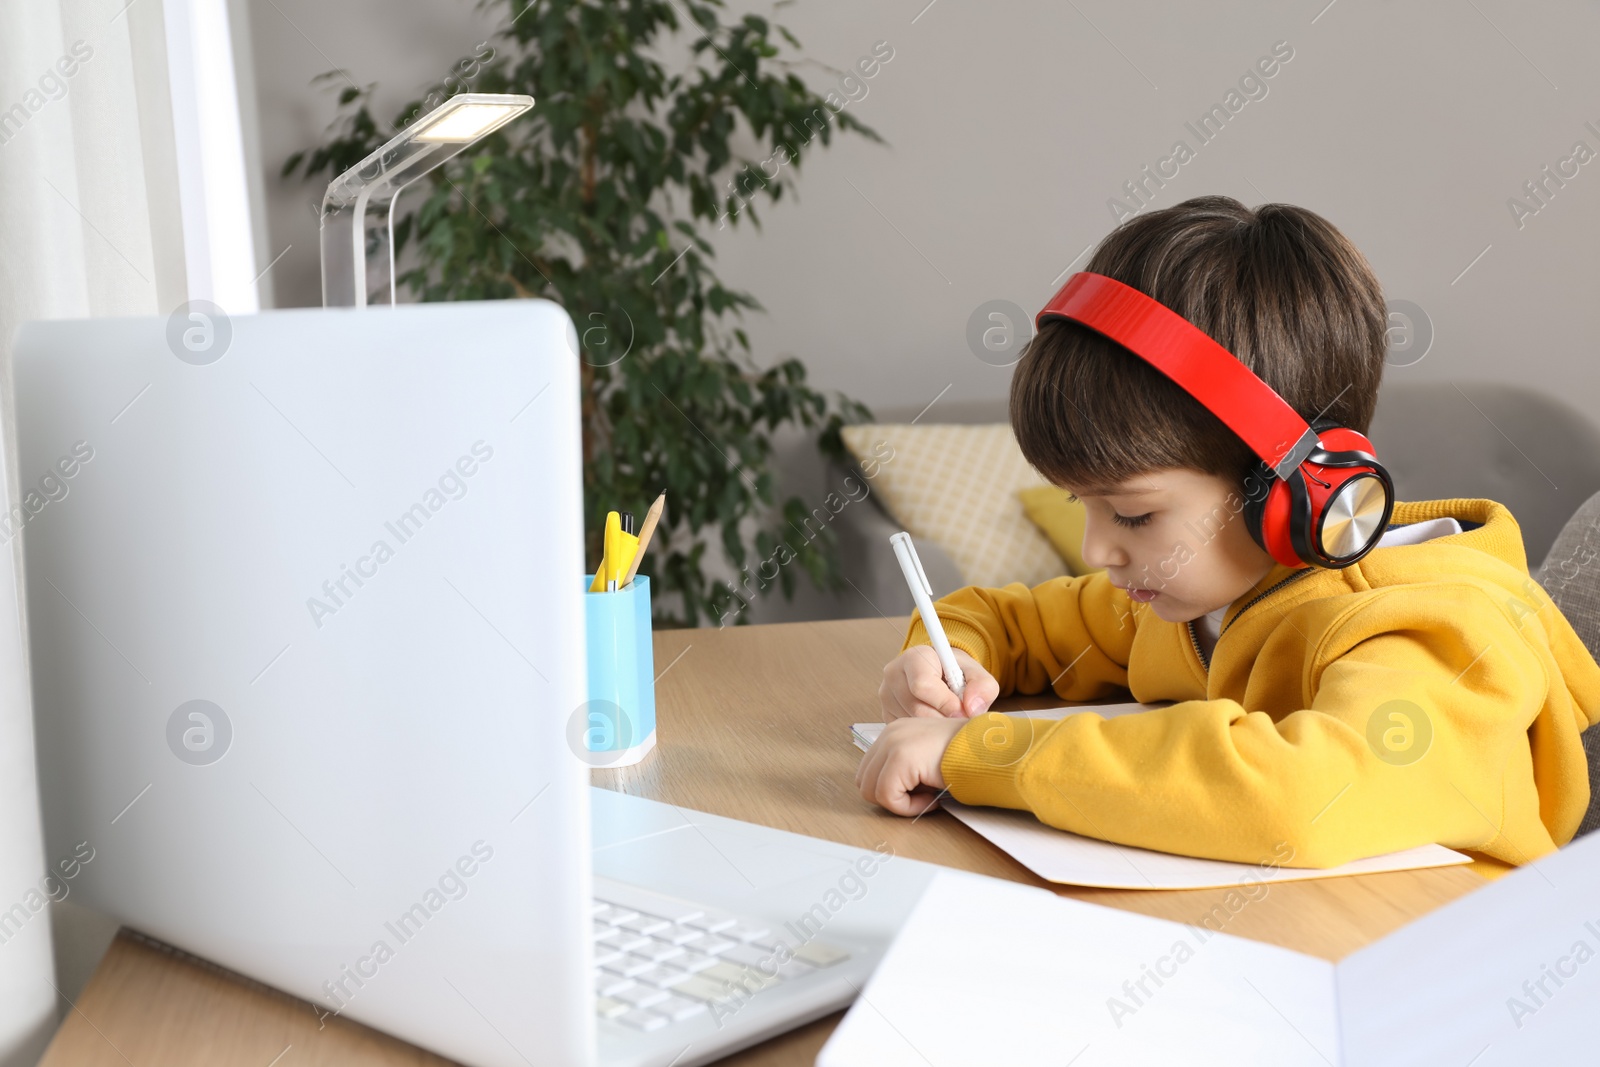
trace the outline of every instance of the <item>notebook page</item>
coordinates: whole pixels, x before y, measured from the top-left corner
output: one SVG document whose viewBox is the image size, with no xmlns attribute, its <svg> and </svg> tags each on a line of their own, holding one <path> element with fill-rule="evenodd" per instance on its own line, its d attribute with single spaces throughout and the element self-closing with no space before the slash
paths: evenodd
<svg viewBox="0 0 1600 1067">
<path fill-rule="evenodd" d="M 1200 1064 L 1255 1064 L 1319 1067 L 1340 1063 L 1331 963 L 1285 949 L 1181 924 L 1063 898 L 1041 889 L 949 870 L 936 875 L 867 985 L 818 1056 L 817 1067 L 1035 1067 Z"/>
<path fill-rule="evenodd" d="M 1595 1007 L 1600 1001 L 1600 835 L 1597 831 L 1419 919 L 1342 960 L 1335 971 L 1348 1062 L 1387 1067 L 1418 1063 L 1471 1063 L 1473 1067 L 1520 1067 L 1527 1064 L 1572 1064 L 1600 1062 L 1600 1034 Z"/>
</svg>

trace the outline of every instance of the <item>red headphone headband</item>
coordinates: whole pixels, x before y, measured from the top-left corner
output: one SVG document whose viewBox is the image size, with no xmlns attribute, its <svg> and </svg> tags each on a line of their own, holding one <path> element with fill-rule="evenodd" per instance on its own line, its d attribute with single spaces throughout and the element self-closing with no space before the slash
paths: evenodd
<svg viewBox="0 0 1600 1067">
<path fill-rule="evenodd" d="M 1318 447 L 1318 438 L 1303 418 L 1249 368 L 1191 322 L 1146 294 L 1105 275 L 1089 272 L 1074 273 L 1036 317 L 1036 328 L 1049 318 L 1066 318 L 1081 323 L 1125 347 L 1168 377 L 1208 408 L 1283 480 Z"/>
</svg>

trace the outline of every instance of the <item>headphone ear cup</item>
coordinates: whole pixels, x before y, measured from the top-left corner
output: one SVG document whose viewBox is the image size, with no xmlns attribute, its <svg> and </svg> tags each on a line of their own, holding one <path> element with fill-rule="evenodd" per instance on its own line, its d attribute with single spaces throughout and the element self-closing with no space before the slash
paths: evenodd
<svg viewBox="0 0 1600 1067">
<path fill-rule="evenodd" d="M 1293 553 L 1306 565 L 1328 565 L 1315 562 L 1316 558 L 1309 547 L 1303 543 L 1304 535 L 1295 534 L 1299 515 L 1315 528 L 1317 516 L 1306 511 L 1315 507 L 1307 497 L 1305 483 L 1297 478 L 1292 483 L 1281 484 L 1273 469 L 1262 461 L 1257 461 L 1245 474 L 1243 482 L 1245 504 L 1241 512 L 1247 529 L 1255 543 L 1265 551 L 1286 563 L 1269 544 L 1265 525 L 1268 502 L 1273 496 L 1284 496 L 1288 505 L 1272 509 L 1289 528 L 1272 531 L 1272 541 L 1279 545 L 1294 544 Z M 1312 421 L 1309 428 L 1320 437 L 1331 431 L 1339 431 L 1338 437 L 1355 439 L 1355 446 L 1347 443 L 1343 446 L 1370 449 L 1364 437 L 1344 427 L 1339 420 L 1323 417 Z"/>
</svg>

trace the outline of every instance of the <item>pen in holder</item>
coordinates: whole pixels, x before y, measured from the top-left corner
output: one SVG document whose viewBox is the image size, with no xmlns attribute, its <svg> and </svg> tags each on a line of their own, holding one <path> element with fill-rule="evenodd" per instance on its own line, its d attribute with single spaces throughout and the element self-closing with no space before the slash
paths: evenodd
<svg viewBox="0 0 1600 1067">
<path fill-rule="evenodd" d="M 588 669 L 587 701 L 581 723 L 581 738 L 572 739 L 580 757 L 593 767 L 615 767 L 638 763 L 656 743 L 654 680 L 649 577 L 641 574 L 614 592 L 587 592 L 595 576 L 585 575 L 584 588 Z"/>
</svg>

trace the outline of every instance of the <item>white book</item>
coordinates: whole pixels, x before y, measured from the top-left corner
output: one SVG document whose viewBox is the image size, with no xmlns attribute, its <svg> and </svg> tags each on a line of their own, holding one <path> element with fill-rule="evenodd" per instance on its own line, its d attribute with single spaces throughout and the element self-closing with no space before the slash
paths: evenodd
<svg viewBox="0 0 1600 1067">
<path fill-rule="evenodd" d="M 931 883 L 870 981 L 818 1056 L 817 1067 L 989 1067 L 1220 1064 L 1392 1067 L 1425 1063 L 1496 1067 L 1600 1061 L 1600 1028 L 1594 1008 L 1600 993 L 1600 843 L 1599 832 L 1443 907 L 1336 963 L 1206 929 L 1059 897 L 1046 890 L 954 871 L 942 872 Z"/>
<path fill-rule="evenodd" d="M 939 805 L 1043 879 L 1056 883 L 1105 888 L 1167 890 L 1228 887 L 1454 865 L 1472 862 L 1469 856 L 1434 843 L 1327 868 L 1294 867 L 1292 855 L 1280 863 L 1268 857 L 1255 864 L 1196 858 L 1112 843 L 1047 826 L 1026 811 L 966 806 L 947 796 Z M 1005 714 L 1054 719 L 1090 710 L 1109 718 L 1168 706 L 1163 704 L 1126 703 L 1058 708 Z M 859 723 L 851 727 L 857 746 L 865 750 L 880 736 L 884 723 Z"/>
</svg>

